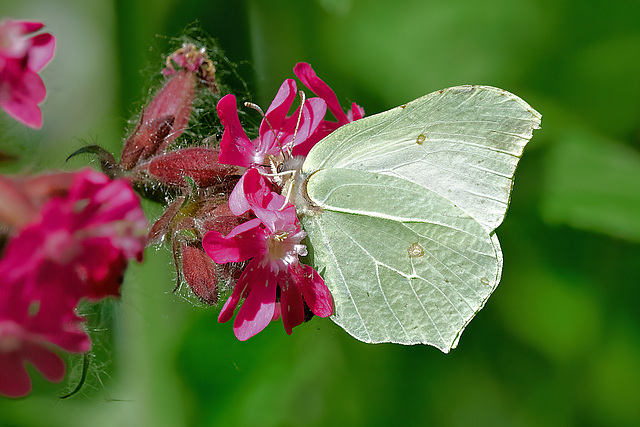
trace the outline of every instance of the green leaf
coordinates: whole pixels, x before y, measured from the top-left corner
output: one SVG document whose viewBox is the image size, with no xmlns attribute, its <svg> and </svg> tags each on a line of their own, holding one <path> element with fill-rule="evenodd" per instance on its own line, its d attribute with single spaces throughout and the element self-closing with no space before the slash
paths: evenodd
<svg viewBox="0 0 640 427">
<path fill-rule="evenodd" d="M 500 89 L 478 86 L 462 86 L 436 92 L 392 110 L 356 121 L 338 129 L 313 148 L 302 166 L 302 191 L 309 205 L 295 201 L 305 214 L 302 219 L 312 250 L 312 263 L 322 274 L 335 300 L 334 321 L 359 340 L 373 343 L 431 344 L 445 352 L 455 347 L 462 331 L 486 301 L 499 282 L 502 266 L 502 255 L 494 229 L 502 222 L 508 205 L 514 172 L 525 145 L 540 122 L 540 115 L 519 98 Z"/>
</svg>

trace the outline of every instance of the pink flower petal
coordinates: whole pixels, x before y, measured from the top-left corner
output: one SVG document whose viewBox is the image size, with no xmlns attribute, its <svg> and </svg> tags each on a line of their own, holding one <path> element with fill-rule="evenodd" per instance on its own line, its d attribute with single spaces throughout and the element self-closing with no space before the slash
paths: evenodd
<svg viewBox="0 0 640 427">
<path fill-rule="evenodd" d="M 250 283 L 251 291 L 248 295 L 237 314 L 234 323 L 234 333 L 239 340 L 244 341 L 255 335 L 264 329 L 270 322 L 274 315 L 277 284 L 277 280 L 275 276 L 263 270 L 256 269 L 253 271 L 249 271 L 247 279 Z"/>
<path fill-rule="evenodd" d="M 352 107 L 347 113 L 347 117 L 350 123 L 351 122 L 361 119 L 365 114 L 364 108 L 358 105 L 354 102 L 353 104 L 352 102 Z"/>
<path fill-rule="evenodd" d="M 324 100 L 327 104 L 328 108 L 338 121 L 339 123 L 344 124 L 349 122 L 346 115 L 342 109 L 335 93 L 322 79 L 318 78 L 315 72 L 308 63 L 298 63 L 294 68 L 294 73 L 311 91 Z"/>
<path fill-rule="evenodd" d="M 254 263 L 257 267 L 257 263 L 250 262 L 242 273 L 231 295 L 222 308 L 218 319 L 219 323 L 225 323 L 231 319 L 236 308 L 240 301 L 248 291 L 249 283 L 247 277 L 250 271 L 248 267 Z"/>
<path fill-rule="evenodd" d="M 283 82 L 265 115 L 265 117 L 262 121 L 259 130 L 259 137 L 256 142 L 256 151 L 257 157 L 262 157 L 258 163 L 261 163 L 265 155 L 277 150 L 284 144 L 279 134 L 279 130 L 283 128 L 286 116 L 296 96 L 296 82 L 292 79 L 288 79 Z"/>
<path fill-rule="evenodd" d="M 28 66 L 32 71 L 37 72 L 41 71 L 53 57 L 55 53 L 55 39 L 50 33 L 42 33 L 31 38 L 31 43 L 32 45 L 29 51 L 28 62 Z"/>
<path fill-rule="evenodd" d="M 242 128 L 237 113 L 237 106 L 235 96 L 229 94 L 220 99 L 217 105 L 217 112 L 222 124 L 225 128 L 220 145 L 219 163 L 224 164 L 231 164 L 249 168 L 253 162 L 253 154 L 254 149 L 253 145 Z"/>
<path fill-rule="evenodd" d="M 34 21 L 18 20 L 12 21 L 12 22 L 20 26 L 22 29 L 23 34 L 26 34 L 35 32 L 43 28 L 44 24 L 40 22 Z"/>
<path fill-rule="evenodd" d="M 22 123 L 30 127 L 38 129 L 42 127 L 42 114 L 37 104 L 44 100 L 46 92 L 44 85 L 40 77 L 34 72 L 27 69 L 23 71 L 19 81 L 15 82 L 14 85 L 9 87 L 9 93 L 5 95 L 0 93 L 0 107 L 6 111 L 10 116 Z"/>
<path fill-rule="evenodd" d="M 24 357 L 31 362 L 36 369 L 50 382 L 59 382 L 64 378 L 65 372 L 65 365 L 61 357 L 50 350 L 42 346 L 29 343 L 24 350 Z"/>
<path fill-rule="evenodd" d="M 315 269 L 308 265 L 298 265 L 294 270 L 290 269 L 290 272 L 302 292 L 305 301 L 313 313 L 320 317 L 326 317 L 331 315 L 333 311 L 333 302 L 332 297 L 327 287 L 322 278 Z"/>
<path fill-rule="evenodd" d="M 281 287 L 281 300 L 280 307 L 282 319 L 285 330 L 288 335 L 291 335 L 293 327 L 297 326 L 303 323 L 304 319 L 304 305 L 302 296 L 300 290 L 296 284 L 290 281 L 286 286 Z"/>
<path fill-rule="evenodd" d="M 225 237 L 216 231 L 210 231 L 206 233 L 203 239 L 202 244 L 205 251 L 213 261 L 219 264 L 244 261 L 252 257 L 256 256 L 264 245 L 265 238 L 265 233 L 264 229 L 260 227 L 261 223 L 260 219 L 253 219 L 241 224 L 236 227 Z"/>
<path fill-rule="evenodd" d="M 5 353 L 0 351 L 0 394 L 10 397 L 21 397 L 26 395 L 30 392 L 32 387 L 30 378 L 19 353 L 13 352 Z"/>
<path fill-rule="evenodd" d="M 234 215 L 239 216 L 250 210 L 256 199 L 261 200 L 271 194 L 271 186 L 268 181 L 264 178 L 256 168 L 251 168 L 244 173 L 234 188 L 229 198 L 229 208 Z M 248 198 L 252 198 L 251 202 Z"/>
</svg>

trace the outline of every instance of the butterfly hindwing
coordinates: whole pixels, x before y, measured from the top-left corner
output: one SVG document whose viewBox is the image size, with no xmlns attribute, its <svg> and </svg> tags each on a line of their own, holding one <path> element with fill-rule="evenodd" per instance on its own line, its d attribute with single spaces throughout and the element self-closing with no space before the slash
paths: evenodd
<svg viewBox="0 0 640 427">
<path fill-rule="evenodd" d="M 314 266 L 319 268 L 334 298 L 336 310 L 333 320 L 358 339 L 370 343 L 389 342 L 408 344 L 430 344 L 446 352 L 454 346 L 461 331 L 482 306 L 497 284 L 501 267 L 492 237 L 479 223 L 438 194 L 411 182 L 387 175 L 346 169 L 328 169 L 315 173 L 306 184 L 309 197 L 323 211 L 317 215 L 304 216 L 302 222 L 312 244 Z"/>
</svg>

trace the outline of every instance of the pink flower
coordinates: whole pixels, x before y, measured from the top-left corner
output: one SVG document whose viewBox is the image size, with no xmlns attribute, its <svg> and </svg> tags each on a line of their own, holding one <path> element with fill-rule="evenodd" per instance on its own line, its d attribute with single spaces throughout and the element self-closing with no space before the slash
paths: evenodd
<svg viewBox="0 0 640 427">
<path fill-rule="evenodd" d="M 9 241 L 0 264 L 0 276 L 13 281 L 19 281 L 32 292 L 41 296 L 54 276 L 65 286 L 64 303 L 73 307 L 79 298 L 84 297 L 95 300 L 111 295 L 118 296 L 121 277 L 128 259 L 135 258 L 140 260 L 146 243 L 147 222 L 138 200 L 128 184 L 123 181 L 110 181 L 105 175 L 89 170 L 84 170 L 76 173 L 68 193 L 62 197 L 54 197 L 43 205 L 36 220 L 23 227 L 16 236 Z"/>
<path fill-rule="evenodd" d="M 290 117 L 286 116 L 296 96 L 296 84 L 294 80 L 288 78 L 281 86 L 265 115 L 259 128 L 259 136 L 251 141 L 242 128 L 238 117 L 235 96 L 229 94 L 222 98 L 217 105 L 218 114 L 222 123 L 225 127 L 220 146 L 219 163 L 224 164 L 229 164 L 247 167 L 262 165 L 267 155 L 279 156 L 285 149 L 290 153 L 293 147 L 303 143 L 313 136 L 321 123 L 326 111 L 326 104 L 321 98 L 308 98 L 302 108 L 302 116 L 298 108 Z"/>
<path fill-rule="evenodd" d="M 45 98 L 46 90 L 42 81 L 37 73 L 53 58 L 55 47 L 55 39 L 50 33 L 43 33 L 29 37 L 28 35 L 41 29 L 44 25 L 38 22 L 3 20 L 0 24 L 0 107 L 16 120 L 32 128 L 40 128 L 42 124 L 42 115 L 38 105 Z"/>
<path fill-rule="evenodd" d="M 63 173 L 25 179 L 0 178 L 0 198 L 2 202 L 14 202 L 20 206 L 16 212 L 10 209 L 0 210 L 0 218 L 9 228 L 9 241 L 0 260 L 0 394 L 18 398 L 31 390 L 31 382 L 24 363 L 32 363 L 49 381 L 59 381 L 64 377 L 65 368 L 63 360 L 53 351 L 57 348 L 70 352 L 80 353 L 90 350 L 91 341 L 82 328 L 82 319 L 74 313 L 80 298 L 95 300 L 111 295 L 118 295 L 123 272 L 130 258 L 141 259 L 146 240 L 147 223 L 137 198 L 128 184 L 123 181 L 111 181 L 104 175 L 88 169 L 73 174 Z M 28 218 L 23 221 L 16 220 L 17 213 L 23 213 Z"/>
<path fill-rule="evenodd" d="M 293 155 L 307 155 L 315 143 L 329 134 L 342 125 L 358 120 L 364 116 L 364 109 L 355 103 L 352 103 L 351 109 L 345 114 L 334 91 L 321 79 L 317 77 L 316 73 L 308 63 L 297 63 L 293 70 L 295 75 L 314 93 L 326 102 L 328 109 L 336 118 L 337 122 L 327 120 L 323 120 L 319 129 L 315 136 L 314 140 L 310 140 L 303 144 L 298 145 L 293 151 Z"/>
<path fill-rule="evenodd" d="M 203 240 L 203 248 L 216 263 L 239 262 L 251 259 L 242 273 L 232 294 L 223 307 L 218 319 L 222 323 L 230 320 L 241 299 L 245 298 L 234 322 L 234 332 L 237 338 L 244 341 L 264 329 L 271 320 L 276 319 L 281 315 L 286 332 L 291 335 L 292 328 L 304 322 L 304 303 L 319 317 L 327 317 L 332 313 L 333 305 L 329 291 L 320 275 L 310 266 L 300 264 L 298 257 L 307 255 L 306 246 L 301 243 L 306 234 L 301 228 L 293 205 L 285 203 L 284 197 L 269 190 L 266 182 L 256 169 L 250 169 L 246 174 L 244 188 L 250 190 L 245 199 L 257 218 L 248 221 L 234 228 L 226 237 L 216 231 L 207 232 Z"/>
<path fill-rule="evenodd" d="M 166 67 L 161 71 L 165 75 L 171 75 L 177 72 L 176 71 L 173 65 L 174 62 L 178 67 L 194 73 L 199 72 L 202 66 L 213 68 L 213 63 L 209 60 L 204 47 L 198 49 L 194 44 L 186 43 L 180 48 L 167 57 L 167 62 Z M 211 72 L 216 71 L 212 68 Z"/>
<path fill-rule="evenodd" d="M 90 339 L 81 327 L 81 320 L 64 304 L 60 304 L 60 293 L 63 287 L 60 281 L 61 277 L 52 277 L 51 284 L 46 295 L 37 298 L 27 292 L 20 282 L 8 282 L 4 276 L 0 276 L 0 312 L 0 394 L 11 397 L 22 397 L 31 391 L 31 381 L 25 366 L 27 362 L 33 365 L 48 381 L 59 382 L 65 375 L 65 366 L 63 361 L 53 350 L 60 348 L 68 352 L 81 353 L 88 351 L 91 346 Z M 50 271 L 49 274 L 55 274 L 55 271 Z"/>
</svg>

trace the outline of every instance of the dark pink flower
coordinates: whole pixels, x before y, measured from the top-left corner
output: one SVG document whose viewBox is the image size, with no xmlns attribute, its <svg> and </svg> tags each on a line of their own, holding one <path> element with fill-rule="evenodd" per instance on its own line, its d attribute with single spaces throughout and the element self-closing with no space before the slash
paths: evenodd
<svg viewBox="0 0 640 427">
<path fill-rule="evenodd" d="M 125 181 L 110 181 L 105 175 L 89 170 L 84 170 L 76 173 L 67 195 L 60 197 L 54 197 L 43 205 L 38 218 L 21 229 L 18 234 L 9 241 L 0 264 L 0 277 L 6 277 L 10 280 L 22 282 L 32 292 L 39 295 L 45 292 L 54 276 L 66 287 L 65 296 L 67 305 L 74 306 L 79 298 L 84 297 L 95 300 L 111 295 L 118 295 L 121 278 L 128 259 L 135 258 L 140 260 L 146 243 L 147 222 L 136 196 Z"/>
<path fill-rule="evenodd" d="M 306 155 L 315 143 L 342 125 L 358 120 L 364 116 L 364 109 L 353 102 L 351 108 L 346 114 L 343 110 L 334 91 L 321 79 L 317 76 L 315 72 L 309 64 L 300 62 L 293 69 L 295 75 L 299 78 L 301 82 L 309 88 L 312 92 L 325 101 L 329 110 L 337 120 L 337 122 L 327 120 L 323 120 L 321 125 L 313 140 L 308 141 L 304 144 L 300 144 L 293 151 L 293 155 Z"/>
<path fill-rule="evenodd" d="M 244 200 L 257 217 L 236 227 L 226 236 L 216 231 L 207 232 L 203 240 L 203 246 L 208 255 L 218 264 L 250 260 L 241 275 L 230 297 L 222 308 L 219 318 L 220 323 L 230 320 L 241 299 L 246 298 L 234 320 L 234 333 L 239 340 L 246 340 L 263 330 L 270 321 L 281 315 L 286 332 L 290 335 L 292 328 L 304 322 L 304 303 L 316 314 L 324 318 L 332 313 L 333 305 L 330 294 L 323 280 L 312 267 L 300 264 L 298 257 L 307 255 L 306 246 L 301 243 L 306 234 L 301 228 L 293 205 L 287 204 L 284 197 L 268 190 L 267 184 L 256 169 L 250 169 L 245 175 L 244 189 L 251 192 L 246 194 Z"/>
<path fill-rule="evenodd" d="M 58 348 L 75 353 L 83 353 L 90 349 L 91 341 L 82 328 L 80 319 L 64 304 L 60 303 L 60 292 L 64 289 L 58 277 L 53 276 L 47 294 L 39 297 L 30 294 L 22 283 L 9 281 L 0 275 L 0 394 L 11 397 L 22 397 L 31 391 L 31 380 L 24 364 L 31 363 L 48 381 L 57 382 L 64 378 L 65 370 L 64 361 L 53 351 Z M 48 274 L 54 275 L 56 271 L 49 271 Z"/>
<path fill-rule="evenodd" d="M 55 39 L 50 33 L 43 33 L 36 35 L 28 36 L 44 27 L 43 23 L 11 20 L 3 20 L 0 24 L 0 107 L 15 119 L 32 128 L 40 128 L 42 124 L 42 115 L 38 105 L 46 97 L 46 90 L 42 81 L 37 73 L 53 58 L 55 47 Z"/>
<path fill-rule="evenodd" d="M 217 110 L 221 121 L 225 128 L 221 142 L 219 160 L 220 164 L 230 164 L 245 167 L 258 166 L 263 164 L 267 155 L 279 156 L 284 151 L 290 153 L 295 146 L 302 144 L 315 134 L 326 112 L 326 104 L 321 98 L 308 98 L 302 108 L 302 116 L 299 108 L 290 116 L 286 116 L 296 96 L 296 84 L 294 80 L 288 79 L 283 83 L 266 113 L 259 128 L 259 136 L 251 141 L 242 128 L 238 116 L 235 96 L 229 94 L 222 98 L 217 105 Z"/>
<path fill-rule="evenodd" d="M 214 67 L 210 60 L 209 60 L 204 47 L 199 49 L 194 45 L 190 43 L 185 43 L 182 47 L 168 56 L 166 66 L 161 72 L 165 75 L 171 75 L 177 72 L 173 65 L 175 63 L 180 68 L 194 73 L 198 72 L 202 66 Z"/>
</svg>

